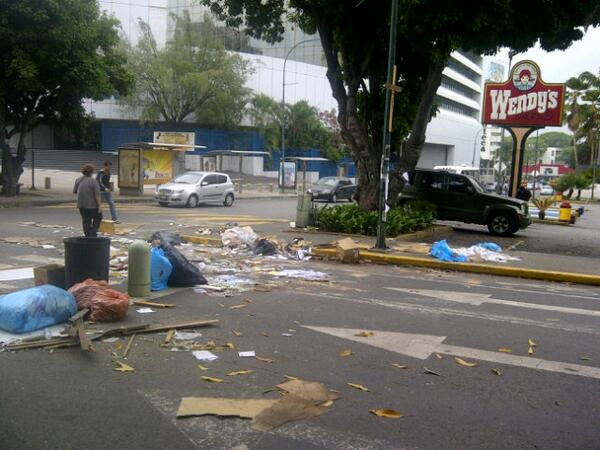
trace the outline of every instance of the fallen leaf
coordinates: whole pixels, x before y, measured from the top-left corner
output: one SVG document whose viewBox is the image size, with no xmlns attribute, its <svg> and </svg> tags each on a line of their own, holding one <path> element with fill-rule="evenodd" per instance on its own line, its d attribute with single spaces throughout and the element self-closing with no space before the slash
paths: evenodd
<svg viewBox="0 0 600 450">
<path fill-rule="evenodd" d="M 500 376 L 501 375 L 501 371 L 498 369 L 493 368 L 492 367 L 491 372 L 498 376 Z"/>
<path fill-rule="evenodd" d="M 579 359 L 583 361 L 591 361 L 591 358 L 587 357 L 580 357 Z"/>
<path fill-rule="evenodd" d="M 474 362 L 470 362 L 466 361 L 461 358 L 457 357 L 455 357 L 455 360 L 459 365 L 467 367 L 474 367 L 478 365 L 478 364 Z"/>
<path fill-rule="evenodd" d="M 243 333 L 234 330 L 233 333 L 235 336 L 239 337 L 243 335 Z"/>
<path fill-rule="evenodd" d="M 261 335 L 265 337 L 269 337 L 269 335 L 267 333 L 263 332 L 261 332 Z"/>
<path fill-rule="evenodd" d="M 503 347 L 496 350 L 499 352 L 508 353 L 512 353 L 512 349 Z"/>
<path fill-rule="evenodd" d="M 229 307 L 230 310 L 233 310 L 245 308 L 249 305 L 246 304 L 241 304 L 237 305 L 234 305 Z"/>
<path fill-rule="evenodd" d="M 423 367 L 424 371 L 424 373 L 433 375 L 437 376 L 441 376 L 442 375 L 432 370 L 427 368 L 428 367 Z"/>
<path fill-rule="evenodd" d="M 287 375 L 284 375 L 284 379 L 285 378 L 289 380 L 300 380 L 300 378 L 298 377 L 291 376 Z"/>
<path fill-rule="evenodd" d="M 345 357 L 352 355 L 352 350 L 350 349 L 345 349 L 347 350 L 343 350 L 340 354 L 340 356 Z"/>
<path fill-rule="evenodd" d="M 398 412 L 394 410 L 390 409 L 376 409 L 372 410 L 369 410 L 369 412 L 379 417 L 394 418 L 400 418 L 401 416 L 402 415 Z"/>
<path fill-rule="evenodd" d="M 233 343 L 229 342 L 225 344 L 225 346 L 231 349 L 235 349 L 236 347 Z"/>
<path fill-rule="evenodd" d="M 236 371 L 228 373 L 227 376 L 235 376 L 240 375 L 253 373 L 255 371 L 251 370 L 242 370 L 240 371 Z"/>
<path fill-rule="evenodd" d="M 443 355 L 436 353 L 435 355 L 438 359 L 442 360 L 443 359 Z"/>
<path fill-rule="evenodd" d="M 532 339 L 528 339 L 528 345 L 531 347 L 536 347 L 537 345 Z"/>
<path fill-rule="evenodd" d="M 369 392 L 369 389 L 364 386 L 359 384 L 351 383 L 347 382 L 346 384 L 349 386 L 354 388 L 365 392 Z"/>
<path fill-rule="evenodd" d="M 534 353 L 534 348 L 533 346 L 529 346 L 528 350 L 528 354 L 531 355 Z"/>
<path fill-rule="evenodd" d="M 276 361 L 274 360 L 269 358 L 259 357 L 257 355 L 256 359 L 262 362 L 268 363 L 272 363 Z"/>
<path fill-rule="evenodd" d="M 202 379 L 208 382 L 215 383 L 222 383 L 225 381 L 219 378 L 205 376 L 201 376 Z"/>
<path fill-rule="evenodd" d="M 402 365 L 394 363 L 390 364 L 394 367 L 401 369 L 406 369 L 407 367 L 406 365 Z"/>
<path fill-rule="evenodd" d="M 113 368 L 113 370 L 121 372 L 135 372 L 135 368 L 124 363 L 119 361 L 114 361 L 117 365 L 118 363 L 118 367 Z"/>
<path fill-rule="evenodd" d="M 208 369 L 207 367 L 200 365 L 198 365 L 198 368 L 203 371 L 207 371 Z"/>
<path fill-rule="evenodd" d="M 374 335 L 374 332 L 370 331 L 363 331 L 356 334 L 355 335 L 355 336 L 364 337 L 369 337 Z"/>
<path fill-rule="evenodd" d="M 252 301 L 251 300 L 246 298 L 247 299 L 243 299 L 244 302 L 248 303 L 252 303 Z"/>
<path fill-rule="evenodd" d="M 333 400 L 329 400 L 323 403 L 318 405 L 318 406 L 327 407 L 332 406 L 333 404 Z"/>
</svg>

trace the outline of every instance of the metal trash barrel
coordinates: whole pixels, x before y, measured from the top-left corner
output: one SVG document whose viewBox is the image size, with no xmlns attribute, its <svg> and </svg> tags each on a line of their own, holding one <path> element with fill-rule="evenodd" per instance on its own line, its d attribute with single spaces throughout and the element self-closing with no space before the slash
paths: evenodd
<svg viewBox="0 0 600 450">
<path fill-rule="evenodd" d="M 312 204 L 311 198 L 311 194 L 300 194 L 298 197 L 297 211 L 296 218 L 296 227 L 300 228 L 304 228 L 310 225 L 310 212 Z"/>
<path fill-rule="evenodd" d="M 102 237 L 72 237 L 63 239 L 65 254 L 65 287 L 67 289 L 77 283 L 89 278 L 96 280 L 109 280 L 110 242 L 110 238 Z"/>
</svg>

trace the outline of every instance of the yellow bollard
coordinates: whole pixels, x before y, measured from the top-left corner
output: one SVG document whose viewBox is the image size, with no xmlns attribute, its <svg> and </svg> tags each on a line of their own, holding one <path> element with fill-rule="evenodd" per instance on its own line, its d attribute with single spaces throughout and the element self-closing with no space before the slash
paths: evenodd
<svg viewBox="0 0 600 450">
<path fill-rule="evenodd" d="M 571 204 L 567 201 L 565 201 L 560 204 L 559 217 L 559 221 L 562 222 L 571 222 Z"/>
</svg>

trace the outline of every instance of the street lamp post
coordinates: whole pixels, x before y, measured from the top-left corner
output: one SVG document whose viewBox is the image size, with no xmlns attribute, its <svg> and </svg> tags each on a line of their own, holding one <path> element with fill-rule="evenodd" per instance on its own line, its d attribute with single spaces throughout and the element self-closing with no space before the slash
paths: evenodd
<svg viewBox="0 0 600 450">
<path fill-rule="evenodd" d="M 299 46 L 302 44 L 319 41 L 320 43 L 320 38 L 314 38 L 312 39 L 306 39 L 298 42 L 292 46 L 286 55 L 284 61 L 283 68 L 282 85 L 281 118 L 281 147 L 280 164 L 279 171 L 281 178 L 281 191 L 284 191 L 283 165 L 281 163 L 285 157 L 285 132 L 286 122 L 285 99 L 285 91 L 286 81 L 285 83 L 287 61 L 292 52 Z"/>
</svg>

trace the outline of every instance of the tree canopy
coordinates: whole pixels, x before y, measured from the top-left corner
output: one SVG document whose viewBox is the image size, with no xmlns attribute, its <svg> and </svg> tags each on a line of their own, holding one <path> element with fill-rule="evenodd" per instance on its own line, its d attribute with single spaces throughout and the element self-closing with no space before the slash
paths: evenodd
<svg viewBox="0 0 600 450">
<path fill-rule="evenodd" d="M 581 26 L 599 24 L 600 8 L 596 0 L 576 0 L 572 2 L 533 0 L 524 5 L 514 0 L 474 3 L 467 6 L 460 2 L 451 2 L 399 0 L 399 11 L 396 61 L 402 93 L 396 96 L 393 147 L 397 152 L 405 141 L 390 183 L 392 199 L 402 183 L 401 173 L 416 166 L 425 138 L 426 127 L 435 109 L 434 99 L 442 77 L 442 72 L 452 51 L 460 49 L 478 54 L 495 52 L 503 45 L 518 51 L 525 51 L 539 40 L 545 50 L 568 48 L 571 42 L 582 37 Z M 390 4 L 389 0 L 358 1 L 328 0 L 200 0 L 230 26 L 244 25 L 250 35 L 272 42 L 281 40 L 284 20 L 291 18 L 306 32 L 318 32 L 327 62 L 327 76 L 338 105 L 338 120 L 343 138 L 357 166 L 358 176 L 358 199 L 362 209 L 374 209 L 377 205 L 377 189 L 383 137 L 383 125 Z"/>
<path fill-rule="evenodd" d="M 76 128 L 86 116 L 81 99 L 101 100 L 115 94 L 125 94 L 132 80 L 131 73 L 124 67 L 125 57 L 118 49 L 118 21 L 101 13 L 97 1 L 65 0 L 0 0 L 0 146 L 2 153 L 2 195 L 14 195 L 26 153 L 24 139 L 27 132 L 40 124 L 59 125 L 66 128 Z M 16 151 L 12 153 L 9 140 L 18 137 Z"/>
<path fill-rule="evenodd" d="M 158 47 L 148 24 L 140 20 L 141 37 L 137 45 L 129 50 L 129 67 L 136 75 L 135 87 L 132 93 L 121 101 L 140 113 L 140 121 L 145 122 L 165 121 L 172 124 L 180 124 L 191 119 L 204 124 L 226 127 L 236 125 L 241 121 L 249 92 L 244 84 L 251 70 L 249 64 L 238 55 L 227 52 L 219 38 L 213 23 L 206 16 L 200 27 L 191 22 L 188 12 L 184 12 L 183 16 L 172 16 L 176 22 L 174 34 L 162 49 Z"/>
</svg>

